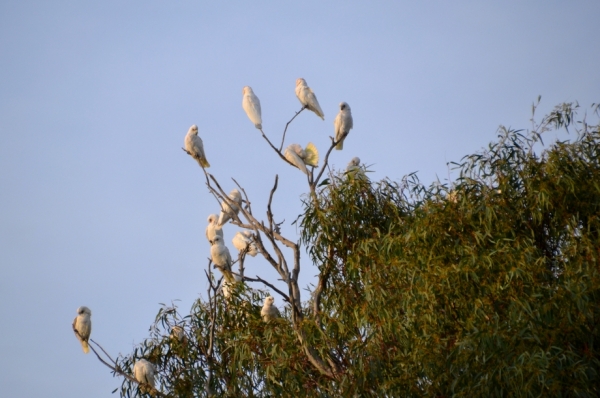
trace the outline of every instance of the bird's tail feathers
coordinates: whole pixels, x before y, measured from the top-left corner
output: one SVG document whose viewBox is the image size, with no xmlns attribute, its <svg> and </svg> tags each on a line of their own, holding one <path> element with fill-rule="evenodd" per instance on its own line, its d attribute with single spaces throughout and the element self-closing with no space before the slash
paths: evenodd
<svg viewBox="0 0 600 398">
<path fill-rule="evenodd" d="M 87 354 L 89 353 L 89 345 L 87 341 L 82 340 L 81 342 L 83 350 L 84 353 Z"/>
<path fill-rule="evenodd" d="M 226 281 L 228 283 L 233 285 L 236 282 L 234 276 L 230 270 L 226 269 L 219 269 L 221 270 Z"/>
<path fill-rule="evenodd" d="M 343 150 L 343 140 L 339 142 L 336 146 L 336 150 Z"/>
<path fill-rule="evenodd" d="M 317 149 L 315 145 L 311 142 L 309 142 L 306 147 L 305 149 L 306 157 L 304 160 L 306 164 L 312 166 L 316 167 L 318 164 L 319 158 L 319 154 Z"/>
<path fill-rule="evenodd" d="M 217 226 L 223 226 L 229 219 L 228 214 L 222 211 L 221 212 L 218 219 Z"/>
</svg>

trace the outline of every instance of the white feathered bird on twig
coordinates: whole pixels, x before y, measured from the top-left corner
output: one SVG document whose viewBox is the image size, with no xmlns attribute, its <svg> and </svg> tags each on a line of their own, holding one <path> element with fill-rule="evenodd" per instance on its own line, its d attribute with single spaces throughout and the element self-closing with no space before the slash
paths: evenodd
<svg viewBox="0 0 600 398">
<path fill-rule="evenodd" d="M 211 244 L 212 246 L 212 242 L 217 235 L 222 237 L 223 239 L 223 232 L 222 228 L 218 224 L 218 216 L 215 214 L 210 214 L 207 220 L 208 221 L 208 225 L 206 228 L 205 232 L 207 239 Z"/>
<path fill-rule="evenodd" d="M 271 296 L 267 296 L 264 301 L 264 304 L 261 310 L 261 316 L 264 322 L 269 322 L 274 319 L 280 317 L 280 313 L 277 307 L 273 305 L 275 299 Z"/>
<path fill-rule="evenodd" d="M 243 95 L 242 106 L 248 117 L 257 129 L 262 129 L 262 125 L 261 108 L 260 101 L 253 91 L 251 87 L 245 86 L 243 89 Z"/>
<path fill-rule="evenodd" d="M 77 315 L 74 320 L 72 326 L 74 330 L 75 334 L 77 338 L 80 342 L 82 346 L 84 353 L 89 353 L 89 345 L 88 341 L 90 337 L 92 325 L 91 324 L 91 311 L 87 306 L 82 306 L 77 309 Z"/>
<path fill-rule="evenodd" d="M 334 121 L 334 127 L 335 139 L 338 143 L 336 146 L 336 150 L 342 150 L 345 137 L 349 134 L 349 130 L 353 128 L 353 120 L 350 107 L 346 102 L 341 102 L 339 106 L 340 106 L 340 110 Z"/>
<path fill-rule="evenodd" d="M 213 263 L 223 274 L 225 278 L 228 282 L 233 282 L 233 277 L 231 271 L 231 267 L 233 262 L 228 248 L 224 245 L 223 238 L 217 235 L 213 240 L 213 243 L 211 247 L 211 259 Z"/>
<path fill-rule="evenodd" d="M 198 129 L 197 125 L 192 125 L 189 129 L 185 137 L 184 141 L 185 151 L 197 161 L 202 168 L 209 168 L 210 165 L 206 158 L 204 151 L 203 143 L 201 139 L 198 135 Z"/>
<path fill-rule="evenodd" d="M 255 243 L 254 244 L 252 233 L 249 231 L 243 230 L 245 231 L 238 231 L 233 238 L 232 242 L 235 248 L 240 252 L 245 251 L 251 256 L 254 257 L 258 254 L 258 250 Z"/>
<path fill-rule="evenodd" d="M 237 189 L 233 189 L 228 196 L 234 203 L 230 206 L 224 199 L 221 205 L 222 210 L 219 216 L 218 227 L 223 225 L 232 218 L 234 214 L 237 215 L 240 209 L 242 201 L 241 193 Z"/>
<path fill-rule="evenodd" d="M 364 172 L 362 167 L 360 165 L 360 158 L 356 157 L 355 158 L 354 156 L 348 164 L 348 165 L 346 169 L 346 173 L 351 179 L 364 180 L 367 178 Z"/>
<path fill-rule="evenodd" d="M 134 376 L 137 381 L 141 383 L 146 384 L 155 389 L 155 370 L 154 366 L 150 362 L 145 359 L 140 359 L 135 363 L 133 371 Z M 144 387 L 143 392 L 146 392 Z"/>
<path fill-rule="evenodd" d="M 313 143 L 308 143 L 306 148 L 304 149 L 298 144 L 291 144 L 285 149 L 284 154 L 285 158 L 302 171 L 303 173 L 308 174 L 307 170 L 306 165 L 309 165 L 315 167 L 318 165 L 319 156 L 318 151 L 316 147 Z"/>
<path fill-rule="evenodd" d="M 296 85 L 295 92 L 297 97 L 303 106 L 312 111 L 324 121 L 324 114 L 314 93 L 312 89 L 308 87 L 306 81 L 302 78 L 298 78 L 296 81 Z"/>
</svg>

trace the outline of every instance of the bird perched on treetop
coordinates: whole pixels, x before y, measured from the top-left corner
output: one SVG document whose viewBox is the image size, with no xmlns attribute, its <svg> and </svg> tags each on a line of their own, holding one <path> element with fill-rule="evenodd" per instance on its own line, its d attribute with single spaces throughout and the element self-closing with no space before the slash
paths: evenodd
<svg viewBox="0 0 600 398">
<path fill-rule="evenodd" d="M 308 143 L 306 148 L 304 149 L 298 144 L 290 144 L 284 152 L 285 158 L 302 171 L 303 173 L 308 174 L 306 167 L 306 165 L 317 166 L 319 157 L 318 151 L 316 147 L 313 143 Z"/>
<path fill-rule="evenodd" d="M 360 166 L 360 158 L 354 156 L 348 164 L 347 168 L 346 169 L 346 173 L 351 179 L 364 180 L 366 179 L 366 176 L 363 170 Z"/>
<path fill-rule="evenodd" d="M 201 139 L 198 135 L 198 129 L 197 125 L 192 125 L 189 129 L 184 139 L 185 151 L 197 161 L 202 168 L 208 168 L 211 166 L 207 160 L 204 152 L 203 143 Z"/>
<path fill-rule="evenodd" d="M 239 212 L 242 201 L 242 198 L 240 193 L 237 189 L 233 189 L 228 196 L 234 202 L 231 206 L 224 200 L 221 205 L 222 209 L 219 218 L 218 222 L 218 226 L 222 226 L 226 222 L 232 218 L 235 213 L 236 216 Z"/>
<path fill-rule="evenodd" d="M 298 78 L 296 81 L 296 85 L 295 92 L 298 98 L 302 105 L 306 107 L 313 112 L 323 120 L 324 120 L 324 114 L 312 89 L 308 87 L 306 81 L 302 78 Z"/>
<path fill-rule="evenodd" d="M 211 247 L 211 257 L 212 261 L 215 265 L 223 274 L 225 278 L 228 282 L 233 282 L 233 277 L 231 271 L 232 259 L 228 248 L 224 245 L 223 238 L 217 235 L 213 240 L 213 243 Z"/>
<path fill-rule="evenodd" d="M 72 326 L 74 330 L 76 336 L 81 343 L 84 353 L 89 353 L 89 346 L 88 341 L 91 334 L 91 311 L 87 306 L 82 306 L 77 309 L 77 315 L 74 320 Z"/>
<path fill-rule="evenodd" d="M 170 336 L 170 340 L 174 341 L 178 341 L 179 343 L 186 344 L 187 342 L 187 338 L 185 335 L 184 329 L 180 326 L 176 325 L 171 330 Z"/>
<path fill-rule="evenodd" d="M 136 362 L 134 366 L 133 373 L 135 378 L 138 382 L 147 384 L 153 388 L 155 388 L 155 368 L 150 362 L 145 359 L 141 359 Z"/>
<path fill-rule="evenodd" d="M 246 250 L 248 254 L 255 258 L 258 252 L 256 245 L 253 241 L 252 233 L 249 231 L 243 230 L 245 231 L 238 231 L 232 240 L 233 245 L 237 250 L 241 252 Z"/>
<path fill-rule="evenodd" d="M 340 142 L 336 146 L 336 150 L 343 150 L 343 142 L 345 137 L 353 127 L 353 120 L 350 107 L 346 102 L 341 102 L 339 106 L 340 106 L 340 111 L 334 120 L 334 124 L 335 140 Z"/>
<path fill-rule="evenodd" d="M 258 98 L 254 93 L 251 87 L 245 86 L 243 89 L 243 95 L 242 106 L 248 117 L 257 129 L 262 129 L 261 107 L 260 102 Z"/>
<path fill-rule="evenodd" d="M 205 230 L 206 236 L 211 245 L 214 238 L 217 234 L 223 238 L 223 232 L 222 228 L 218 224 L 218 218 L 216 214 L 211 214 L 208 218 L 208 223 L 209 223 Z"/>
<path fill-rule="evenodd" d="M 277 307 L 273 305 L 275 299 L 271 296 L 267 296 L 264 301 L 264 304 L 261 310 L 261 316 L 264 322 L 268 322 L 276 318 L 280 317 L 280 313 Z"/>
</svg>

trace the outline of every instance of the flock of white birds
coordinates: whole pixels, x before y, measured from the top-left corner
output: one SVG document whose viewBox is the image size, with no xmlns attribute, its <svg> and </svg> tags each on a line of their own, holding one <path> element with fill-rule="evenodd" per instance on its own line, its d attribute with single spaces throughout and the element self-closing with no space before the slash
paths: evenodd
<svg viewBox="0 0 600 398">
<path fill-rule="evenodd" d="M 223 275 L 221 293 L 228 300 L 235 285 L 242 280 L 241 276 L 232 272 L 232 257 L 224 242 L 223 225 L 229 221 L 236 218 L 242 204 L 242 196 L 236 188 L 227 195 L 232 203 L 222 202 L 219 216 L 210 213 L 205 233 L 211 247 L 211 259 L 213 264 Z M 304 149 L 298 144 L 290 144 L 284 151 L 285 158 L 304 173 L 308 174 L 307 166 L 317 167 L 319 156 L 317 149 L 313 143 L 309 143 Z M 343 142 L 353 127 L 353 122 L 350 105 L 342 101 L 339 106 L 340 110 L 334 120 L 334 135 L 337 150 L 343 150 Z M 197 161 L 201 168 L 207 168 L 211 166 L 206 157 L 202 140 L 198 135 L 198 125 L 191 125 L 184 139 L 184 150 Z M 82 346 L 84 353 L 89 353 L 89 340 L 91 333 L 91 311 L 88 307 L 82 306 L 77 309 L 77 315 L 73 322 L 73 329 Z M 245 86 L 242 91 L 243 95 L 242 106 L 251 122 L 262 132 L 262 121 L 260 101 L 250 86 Z M 303 78 L 297 78 L 295 92 L 303 107 L 313 112 L 324 121 L 324 115 L 316 96 Z M 144 386 L 155 387 L 155 367 L 145 359 L 140 359 L 134 364 L 133 377 Z M 241 230 L 234 235 L 232 242 L 235 248 L 241 253 L 257 256 L 258 252 L 252 232 L 247 230 Z M 279 310 L 274 304 L 274 298 L 268 295 L 261 310 L 261 317 L 267 323 L 280 316 Z M 347 166 L 346 173 L 353 178 L 360 179 L 366 178 L 358 157 L 354 157 Z M 183 342 L 185 337 L 182 327 L 176 326 L 171 329 L 171 338 Z"/>
</svg>

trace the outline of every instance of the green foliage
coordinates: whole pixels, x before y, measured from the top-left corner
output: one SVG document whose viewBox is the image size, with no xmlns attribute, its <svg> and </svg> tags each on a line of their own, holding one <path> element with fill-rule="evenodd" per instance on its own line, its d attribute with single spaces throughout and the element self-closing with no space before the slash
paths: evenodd
<svg viewBox="0 0 600 398">
<path fill-rule="evenodd" d="M 376 183 L 336 173 L 304 200 L 304 213 L 299 217 L 302 239 L 319 271 L 323 287 L 318 315 L 313 313 L 313 301 L 306 302 L 301 327 L 311 348 L 338 363 L 341 371 L 335 381 L 321 375 L 306 358 L 288 315 L 266 325 L 259 316 L 265 292 L 246 290 L 241 283 L 231 300 L 216 297 L 213 358 L 206 356 L 211 332 L 211 305 L 198 299 L 190 315 L 181 319 L 174 308 L 161 308 L 150 338 L 119 364 L 124 369 L 131 369 L 134 358 L 146 357 L 158 366 L 163 391 L 178 397 L 205 396 L 210 369 L 212 392 L 219 396 L 574 396 L 600 396 L 600 266 L 600 128 L 576 120 L 577 105 L 566 104 L 557 108 L 529 133 L 501 128 L 498 142 L 491 143 L 484 152 L 468 156 L 456 167 L 460 175 L 451 187 L 437 183 L 425 188 L 412 174 L 398 184 L 387 179 Z M 571 142 L 557 142 L 543 150 L 541 139 L 544 132 L 564 128 L 576 129 L 577 137 Z M 167 335 L 175 322 L 185 327 L 187 344 L 174 344 Z M 131 396 L 137 387 L 125 380 L 120 395 Z"/>
</svg>

